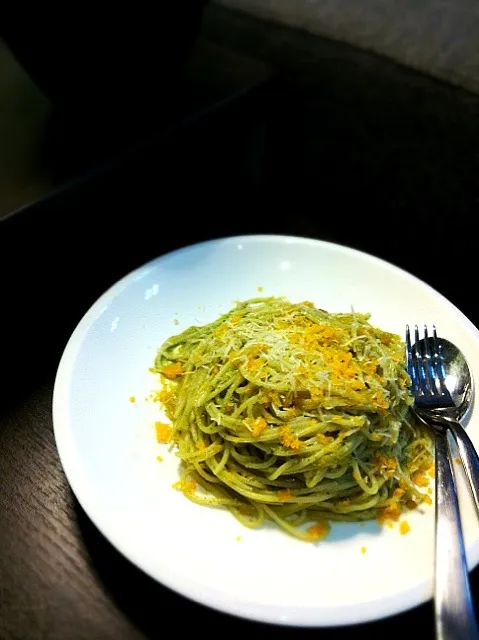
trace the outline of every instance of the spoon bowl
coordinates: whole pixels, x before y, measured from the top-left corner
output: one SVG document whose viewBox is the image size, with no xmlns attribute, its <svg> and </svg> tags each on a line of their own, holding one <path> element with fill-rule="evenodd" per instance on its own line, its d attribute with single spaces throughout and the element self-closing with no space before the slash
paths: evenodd
<svg viewBox="0 0 479 640">
<path fill-rule="evenodd" d="M 451 422 L 460 423 L 455 425 L 462 429 L 471 417 L 474 399 L 474 381 L 471 370 L 463 353 L 456 345 L 443 338 L 437 337 L 433 338 L 424 338 L 420 341 L 421 349 L 425 344 L 426 339 L 429 346 L 429 351 L 433 354 L 434 348 L 438 350 L 441 357 L 441 365 L 444 384 L 450 396 L 445 402 L 443 407 L 434 409 L 433 414 L 438 420 L 432 424 L 437 429 L 443 430 L 446 426 L 451 427 Z"/>
<path fill-rule="evenodd" d="M 469 366 L 465 357 L 455 344 L 443 338 L 437 338 L 437 342 L 442 358 L 444 372 L 444 383 L 450 395 L 454 407 L 447 407 L 436 410 L 444 415 L 449 415 L 461 423 L 462 427 L 468 420 L 472 412 L 474 395 L 474 381 Z M 429 338 L 430 342 L 434 339 Z"/>
</svg>

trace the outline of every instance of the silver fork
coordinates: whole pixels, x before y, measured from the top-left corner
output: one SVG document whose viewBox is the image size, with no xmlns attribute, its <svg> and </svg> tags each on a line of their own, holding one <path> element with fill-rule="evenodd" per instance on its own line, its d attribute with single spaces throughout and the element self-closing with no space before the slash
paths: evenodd
<svg viewBox="0 0 479 640">
<path fill-rule="evenodd" d="M 436 634 L 438 640 L 479 639 L 479 634 L 472 601 L 456 485 L 448 442 L 448 427 L 446 422 L 438 428 L 436 410 L 449 406 L 452 400 L 444 385 L 444 372 L 439 351 L 437 334 L 434 326 L 432 340 L 432 354 L 427 326 L 424 330 L 424 339 L 420 340 L 417 324 L 415 330 L 415 342 L 412 346 L 409 325 L 406 329 L 407 368 L 412 382 L 412 390 L 415 402 L 413 408 L 418 417 L 434 429 L 436 456 L 436 501 L 435 524 L 435 600 Z"/>
</svg>

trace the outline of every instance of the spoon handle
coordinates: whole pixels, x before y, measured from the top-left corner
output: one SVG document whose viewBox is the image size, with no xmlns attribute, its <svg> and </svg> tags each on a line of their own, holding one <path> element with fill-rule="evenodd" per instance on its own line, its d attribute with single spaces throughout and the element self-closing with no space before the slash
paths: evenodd
<svg viewBox="0 0 479 640">
<path fill-rule="evenodd" d="M 446 430 L 436 435 L 436 512 L 435 527 L 436 531 L 435 564 L 435 597 L 436 631 L 437 640 L 454 640 L 460 639 L 477 640 L 479 636 L 471 596 L 466 558 L 455 479 L 450 456 Z"/>
<path fill-rule="evenodd" d="M 479 457 L 472 442 L 463 427 L 456 421 L 449 419 L 447 425 L 453 435 L 456 442 L 464 469 L 469 482 L 470 489 L 479 514 Z"/>
</svg>

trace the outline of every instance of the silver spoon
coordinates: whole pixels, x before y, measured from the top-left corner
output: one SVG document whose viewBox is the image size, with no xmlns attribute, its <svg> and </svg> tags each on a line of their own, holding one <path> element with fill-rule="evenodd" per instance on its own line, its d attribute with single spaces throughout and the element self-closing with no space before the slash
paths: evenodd
<svg viewBox="0 0 479 640">
<path fill-rule="evenodd" d="M 474 397 L 473 378 L 465 357 L 455 345 L 444 339 L 439 339 L 434 329 L 434 337 L 418 341 L 416 328 L 416 351 L 411 351 L 408 330 L 406 336 L 408 347 L 408 369 L 412 374 L 415 399 L 415 414 L 436 431 L 436 581 L 435 587 L 436 631 L 438 639 L 479 639 L 468 579 L 468 572 L 455 481 L 448 443 L 448 436 L 450 431 L 457 443 L 473 497 L 479 511 L 479 460 L 476 452 L 460 421 L 464 420 L 471 410 Z M 430 393 L 422 392 L 417 388 L 417 375 L 424 376 Z"/>
</svg>

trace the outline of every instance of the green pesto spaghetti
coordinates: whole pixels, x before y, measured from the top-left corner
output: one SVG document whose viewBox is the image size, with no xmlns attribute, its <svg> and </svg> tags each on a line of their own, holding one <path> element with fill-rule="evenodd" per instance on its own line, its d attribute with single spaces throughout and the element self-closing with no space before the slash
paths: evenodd
<svg viewBox="0 0 479 640">
<path fill-rule="evenodd" d="M 282 298 L 270 297 L 244 301 L 209 325 L 192 327 L 165 341 L 158 351 L 153 370 L 160 375 L 163 385 L 157 396 L 171 422 L 171 441 L 182 463 L 182 476 L 177 485 L 189 499 L 201 504 L 227 507 L 245 526 L 256 527 L 268 519 L 292 535 L 308 541 L 321 539 L 328 531 L 327 521 L 397 520 L 404 511 L 430 499 L 423 491 L 433 470 L 431 439 L 427 430 L 413 421 L 411 410 L 410 380 L 404 366 L 404 346 L 400 337 L 370 325 L 368 313 L 329 313 L 306 302 L 294 304 Z"/>
</svg>

